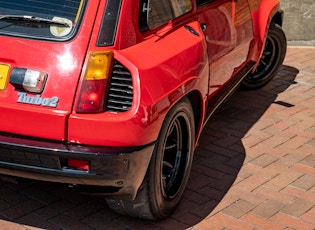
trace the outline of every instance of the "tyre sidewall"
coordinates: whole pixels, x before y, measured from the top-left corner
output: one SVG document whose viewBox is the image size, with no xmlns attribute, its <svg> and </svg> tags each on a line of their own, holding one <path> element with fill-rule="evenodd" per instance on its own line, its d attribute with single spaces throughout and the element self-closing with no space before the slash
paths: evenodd
<svg viewBox="0 0 315 230">
<path fill-rule="evenodd" d="M 170 214 L 175 208 L 179 202 L 182 196 L 189 178 L 191 168 L 194 149 L 195 141 L 195 127 L 192 107 L 188 99 L 181 100 L 173 109 L 172 108 L 166 117 L 160 132 L 158 140 L 149 167 L 149 179 L 150 183 L 149 188 L 151 200 L 152 210 L 159 220 L 160 219 L 170 215 Z M 188 157 L 186 164 L 186 171 L 181 185 L 176 195 L 170 199 L 166 199 L 163 195 L 163 191 L 161 179 L 162 171 L 162 164 L 164 152 L 163 150 L 168 130 L 173 121 L 178 115 L 186 117 L 188 124 L 188 132 L 190 143 L 190 147 Z"/>
<path fill-rule="evenodd" d="M 254 81 L 250 79 L 250 75 L 254 75 L 256 74 L 251 74 L 245 77 L 242 83 L 243 88 L 248 89 L 255 89 L 260 88 L 265 85 L 273 79 L 276 75 L 280 66 L 281 66 L 284 60 L 286 52 L 286 48 L 287 44 L 286 41 L 286 37 L 282 29 L 279 25 L 275 24 L 271 24 L 269 30 L 267 39 L 272 39 L 276 44 L 276 46 L 278 50 L 275 51 L 277 56 L 276 55 L 274 63 L 267 71 L 266 69 L 266 74 L 264 74 L 262 78 L 260 78 L 256 81 Z M 257 73 L 258 76 L 261 73 Z"/>
</svg>

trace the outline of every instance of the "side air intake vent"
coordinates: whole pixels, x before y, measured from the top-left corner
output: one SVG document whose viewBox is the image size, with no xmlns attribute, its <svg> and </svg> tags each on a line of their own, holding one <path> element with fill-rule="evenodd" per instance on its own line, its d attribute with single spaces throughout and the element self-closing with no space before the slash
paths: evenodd
<svg viewBox="0 0 315 230">
<path fill-rule="evenodd" d="M 133 97 L 133 91 L 132 78 L 130 73 L 125 67 L 115 60 L 110 78 L 110 83 L 108 93 L 107 104 L 105 109 L 106 111 L 115 112 L 124 112 L 129 110 L 132 105 Z"/>
</svg>

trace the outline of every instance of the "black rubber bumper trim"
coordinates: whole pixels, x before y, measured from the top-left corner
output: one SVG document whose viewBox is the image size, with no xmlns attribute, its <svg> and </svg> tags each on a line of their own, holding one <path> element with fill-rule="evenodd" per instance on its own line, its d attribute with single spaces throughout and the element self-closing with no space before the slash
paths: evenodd
<svg viewBox="0 0 315 230">
<path fill-rule="evenodd" d="M 120 148 L 87 146 L 40 140 L 29 139 L 18 136 L 11 136 L 4 134 L 0 134 L 0 174 L 32 179 L 70 184 L 102 186 L 110 186 L 120 188 L 117 194 L 130 195 L 134 196 L 144 177 L 154 148 L 154 144 L 150 144 L 146 146 Z M 90 171 L 69 169 L 62 164 L 68 159 L 75 159 L 88 161 L 90 166 Z"/>
</svg>

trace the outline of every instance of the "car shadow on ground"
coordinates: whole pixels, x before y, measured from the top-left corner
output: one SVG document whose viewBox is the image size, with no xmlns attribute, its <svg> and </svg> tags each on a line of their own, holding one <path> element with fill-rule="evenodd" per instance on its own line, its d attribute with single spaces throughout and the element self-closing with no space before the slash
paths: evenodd
<svg viewBox="0 0 315 230">
<path fill-rule="evenodd" d="M 246 157 L 246 152 L 242 140 L 253 126 L 274 102 L 282 106 L 295 106 L 283 101 L 277 101 L 277 96 L 296 83 L 295 78 L 299 72 L 296 68 L 288 66 L 282 66 L 277 76 L 266 86 L 259 90 L 247 91 L 238 90 L 219 108 L 207 123 L 200 138 L 198 147 L 196 151 L 190 179 L 182 201 L 171 217 L 161 221 L 155 222 L 138 220 L 116 214 L 109 209 L 103 199 L 80 194 L 63 185 L 32 181 L 16 184 L 5 182 L 0 182 L 0 220 L 8 226 L 16 224 L 45 229 L 175 229 L 180 230 L 193 226 L 209 216 L 217 213 L 216 209 L 229 190 L 235 182 Z"/>
</svg>

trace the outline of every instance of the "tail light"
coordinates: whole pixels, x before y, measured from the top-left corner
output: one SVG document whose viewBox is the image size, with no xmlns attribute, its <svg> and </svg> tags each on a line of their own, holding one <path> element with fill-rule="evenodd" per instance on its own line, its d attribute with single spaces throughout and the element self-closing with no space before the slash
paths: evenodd
<svg viewBox="0 0 315 230">
<path fill-rule="evenodd" d="M 112 51 L 108 51 L 104 52 L 90 52 L 89 57 L 83 80 L 80 91 L 79 98 L 76 110 L 77 113 L 99 113 L 104 111 L 104 104 L 106 91 L 110 70 L 111 70 L 113 53 Z"/>
</svg>

